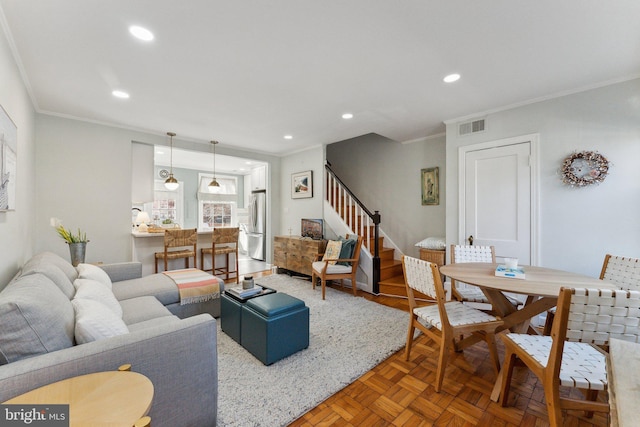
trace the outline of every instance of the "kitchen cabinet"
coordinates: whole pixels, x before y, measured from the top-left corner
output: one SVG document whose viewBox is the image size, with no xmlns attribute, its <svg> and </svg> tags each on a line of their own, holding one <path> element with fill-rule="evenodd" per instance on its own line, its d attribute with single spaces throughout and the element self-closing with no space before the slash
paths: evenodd
<svg viewBox="0 0 640 427">
<path fill-rule="evenodd" d="M 251 170 L 251 191 L 262 190 L 266 190 L 266 165 L 256 167 Z"/>
</svg>

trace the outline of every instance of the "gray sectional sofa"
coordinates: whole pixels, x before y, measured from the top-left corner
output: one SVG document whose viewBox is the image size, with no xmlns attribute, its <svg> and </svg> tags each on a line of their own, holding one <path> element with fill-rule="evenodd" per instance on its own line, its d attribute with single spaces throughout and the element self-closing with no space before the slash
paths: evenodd
<svg viewBox="0 0 640 427">
<path fill-rule="evenodd" d="M 25 264 L 15 278 L 0 291 L 0 403 L 40 386 L 71 377 L 100 371 L 113 370 L 126 363 L 132 364 L 132 370 L 148 377 L 154 385 L 154 396 L 150 414 L 153 426 L 215 426 L 217 415 L 217 330 L 215 317 L 220 313 L 220 298 L 201 303 L 180 305 L 177 287 L 167 275 L 159 274 L 142 277 L 140 263 L 107 264 L 96 270 L 96 266 L 80 265 L 77 269 L 56 254 L 45 252 L 35 256 Z M 87 288 L 98 290 L 100 295 L 108 296 L 112 305 L 89 301 L 94 295 L 84 292 Z M 110 282 L 111 290 L 104 294 Z"/>
</svg>

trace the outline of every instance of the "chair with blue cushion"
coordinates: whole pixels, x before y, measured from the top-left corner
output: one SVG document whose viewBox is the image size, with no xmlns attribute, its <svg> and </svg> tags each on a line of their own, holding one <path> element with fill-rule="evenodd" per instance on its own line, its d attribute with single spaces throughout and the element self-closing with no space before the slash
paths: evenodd
<svg viewBox="0 0 640 427">
<path fill-rule="evenodd" d="M 341 239 L 342 244 L 340 252 L 337 257 L 329 257 L 324 254 L 318 254 L 312 264 L 312 284 L 314 290 L 316 285 L 316 278 L 320 278 L 322 289 L 322 299 L 325 300 L 326 284 L 327 280 L 335 280 L 339 279 L 342 287 L 343 285 L 343 279 L 349 279 L 351 283 L 353 295 L 357 296 L 357 288 L 356 275 L 358 267 L 360 253 L 363 239 L 362 236 L 352 235 L 348 235 L 346 239 Z"/>
</svg>

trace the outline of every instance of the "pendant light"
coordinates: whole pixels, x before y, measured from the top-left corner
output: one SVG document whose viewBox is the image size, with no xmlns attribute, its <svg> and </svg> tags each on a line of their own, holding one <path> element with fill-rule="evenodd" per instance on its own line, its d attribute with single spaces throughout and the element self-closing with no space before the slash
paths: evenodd
<svg viewBox="0 0 640 427">
<path fill-rule="evenodd" d="M 174 178 L 172 171 L 172 162 L 173 142 L 173 138 L 176 134 L 172 132 L 167 132 L 167 134 L 170 138 L 170 145 L 171 149 L 170 156 L 170 173 L 164 184 L 167 189 L 172 191 L 178 189 L 179 185 L 178 181 Z"/>
<path fill-rule="evenodd" d="M 215 148 L 218 143 L 218 141 L 210 141 L 213 147 L 213 180 L 208 184 L 208 188 L 210 193 L 216 193 L 220 191 L 220 185 L 217 181 L 216 179 L 215 156 Z"/>
</svg>

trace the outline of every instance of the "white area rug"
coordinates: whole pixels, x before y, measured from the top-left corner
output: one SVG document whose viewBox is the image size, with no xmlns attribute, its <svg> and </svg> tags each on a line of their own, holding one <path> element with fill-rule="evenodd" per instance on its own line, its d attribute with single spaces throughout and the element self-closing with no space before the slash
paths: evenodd
<svg viewBox="0 0 640 427">
<path fill-rule="evenodd" d="M 326 301 L 322 300 L 319 285 L 313 292 L 310 282 L 285 275 L 272 275 L 255 281 L 303 300 L 310 309 L 310 345 L 308 349 L 294 354 L 269 366 L 265 366 L 218 328 L 218 369 L 219 377 L 218 426 L 285 426 L 367 372 L 405 344 L 408 316 L 406 312 L 377 304 L 361 297 L 327 288 Z"/>
</svg>

